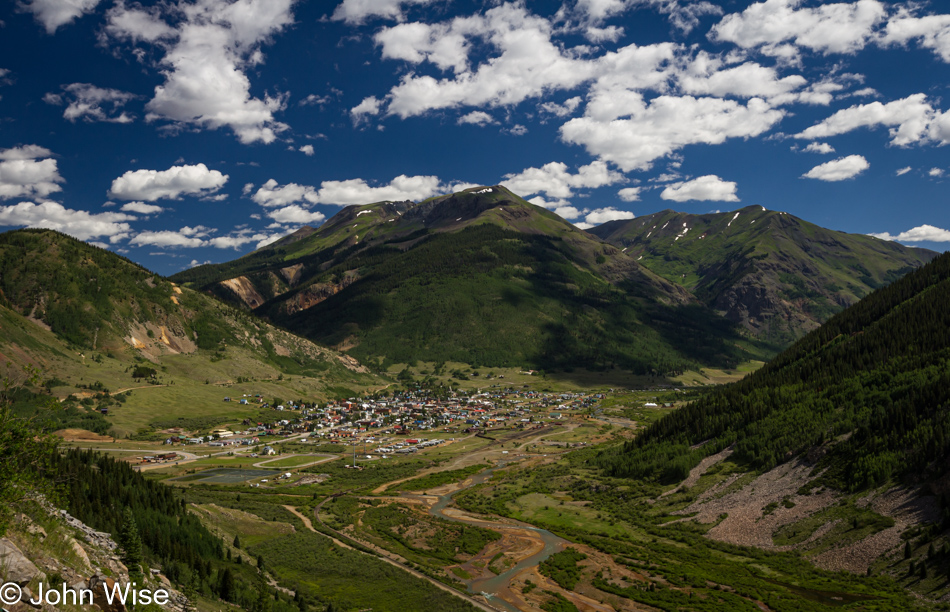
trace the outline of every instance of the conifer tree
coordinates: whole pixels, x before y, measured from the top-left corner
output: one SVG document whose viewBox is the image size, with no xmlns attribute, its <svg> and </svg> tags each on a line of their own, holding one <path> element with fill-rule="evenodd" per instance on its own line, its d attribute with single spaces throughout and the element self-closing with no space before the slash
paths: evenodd
<svg viewBox="0 0 950 612">
<path fill-rule="evenodd" d="M 134 517 L 130 508 L 126 507 L 123 514 L 123 520 L 121 530 L 119 535 L 120 545 L 123 552 L 123 561 L 128 568 L 131 575 L 140 575 L 142 571 L 141 569 L 142 555 L 142 541 Z"/>
<path fill-rule="evenodd" d="M 264 573 L 261 569 L 258 573 L 256 588 L 256 598 L 252 604 L 251 608 L 251 612 L 271 612 L 272 606 L 272 596 Z"/>
<path fill-rule="evenodd" d="M 235 584 L 233 574 L 230 568 L 225 568 L 221 574 L 221 576 L 218 587 L 218 596 L 227 601 L 233 601 L 235 598 Z"/>
</svg>

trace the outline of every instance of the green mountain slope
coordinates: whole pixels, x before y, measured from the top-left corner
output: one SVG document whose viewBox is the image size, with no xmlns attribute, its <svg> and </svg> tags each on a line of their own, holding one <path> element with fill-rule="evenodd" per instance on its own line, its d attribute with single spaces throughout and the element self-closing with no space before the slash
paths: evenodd
<svg viewBox="0 0 950 612">
<path fill-rule="evenodd" d="M 0 376 L 16 378 L 24 365 L 39 369 L 47 391 L 56 397 L 109 395 L 123 389 L 140 389 L 126 394 L 124 405 L 100 398 L 102 407 L 110 407 L 109 425 L 122 435 L 151 429 L 154 424 L 181 418 L 221 417 L 250 416 L 253 407 L 236 408 L 220 399 L 237 391 L 289 398 L 337 396 L 357 387 L 379 388 L 383 383 L 357 361 L 264 322 L 243 309 L 237 309 L 207 295 L 177 285 L 117 255 L 50 230 L 18 230 L 0 234 Z M 76 414 L 75 426 L 94 420 L 85 412 L 96 404 L 91 403 Z M 150 377 L 135 375 L 137 369 L 154 374 Z M 221 386 L 233 386 L 233 391 L 222 392 Z M 110 428 L 98 422 L 97 429 Z"/>
<path fill-rule="evenodd" d="M 619 247 L 652 271 L 690 290 L 698 299 L 759 336 L 779 346 L 785 346 L 874 290 L 891 282 L 934 257 L 935 253 L 861 235 L 848 234 L 825 229 L 782 212 L 769 211 L 760 206 L 749 206 L 733 212 L 697 215 L 665 211 L 627 221 L 613 221 L 594 228 L 590 232 Z"/>
<path fill-rule="evenodd" d="M 842 490 L 861 490 L 898 478 L 910 482 L 935 483 L 946 474 L 950 452 L 950 308 L 950 254 L 945 254 L 887 287 L 873 293 L 833 318 L 756 372 L 741 381 L 719 389 L 660 420 L 637 439 L 598 459 L 610 474 L 670 482 L 681 478 L 702 459 L 734 444 L 733 459 L 750 469 L 766 470 L 817 447 L 820 451 L 812 454 L 823 482 Z"/>
<path fill-rule="evenodd" d="M 397 363 L 448 360 L 487 365 L 529 365 L 546 368 L 588 367 L 597 369 L 618 366 L 641 372 L 670 372 L 707 364 L 730 364 L 747 354 L 736 345 L 737 336 L 729 323 L 700 307 L 684 289 L 651 273 L 619 249 L 594 238 L 550 212 L 526 202 L 501 186 L 476 188 L 420 202 L 387 202 L 345 208 L 317 230 L 309 229 L 235 261 L 215 266 L 203 266 L 175 275 L 174 280 L 241 303 L 279 324 L 365 360 L 379 359 Z"/>
</svg>

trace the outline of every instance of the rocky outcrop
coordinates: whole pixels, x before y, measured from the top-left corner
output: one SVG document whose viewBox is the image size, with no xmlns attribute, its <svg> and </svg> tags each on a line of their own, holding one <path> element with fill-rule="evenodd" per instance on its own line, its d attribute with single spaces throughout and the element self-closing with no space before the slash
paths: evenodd
<svg viewBox="0 0 950 612">
<path fill-rule="evenodd" d="M 45 579 L 45 575 L 13 542 L 6 538 L 0 538 L 0 573 L 4 583 L 11 582 L 24 587 L 35 578 Z"/>
<path fill-rule="evenodd" d="M 316 283 L 298 292 L 281 305 L 281 310 L 287 314 L 293 314 L 310 308 L 322 302 L 332 296 L 338 293 L 360 278 L 355 272 L 348 272 L 344 276 L 338 283 Z"/>
<path fill-rule="evenodd" d="M 766 335 L 770 332 L 797 337 L 819 326 L 820 323 L 806 316 L 798 306 L 782 298 L 777 291 L 764 285 L 759 278 L 748 276 L 739 280 L 736 284 L 720 293 L 711 305 L 728 319 L 741 325 L 756 335 Z"/>
<path fill-rule="evenodd" d="M 256 308 L 264 303 L 265 299 L 257 290 L 252 282 L 245 276 L 240 276 L 235 278 L 224 280 L 219 284 L 228 289 L 232 292 L 245 304 L 252 309 Z"/>
<path fill-rule="evenodd" d="M 114 541 L 109 533 L 96 531 L 69 514 L 66 510 L 60 510 L 59 512 L 66 524 L 78 530 L 86 541 L 95 546 L 106 549 L 110 551 L 114 551 L 118 549 L 118 544 Z"/>
<path fill-rule="evenodd" d="M 154 358 L 166 354 L 191 354 L 197 350 L 197 346 L 193 340 L 188 337 L 183 327 L 175 319 L 169 319 L 166 326 L 149 322 L 144 324 L 138 323 L 130 325 L 125 341 L 134 348 L 144 352 L 148 358 Z"/>
<path fill-rule="evenodd" d="M 57 509 L 40 497 L 37 502 L 53 519 L 52 523 L 43 520 L 46 529 L 24 514 L 17 514 L 7 538 L 0 539 L 0 580 L 19 584 L 22 595 L 19 603 L 4 607 L 11 612 L 31 612 L 35 609 L 45 612 L 55 612 L 58 608 L 44 602 L 34 605 L 29 601 L 40 599 L 40 588 L 45 594 L 52 590 L 73 590 L 78 596 L 85 591 L 91 591 L 94 605 L 104 612 L 126 612 L 126 606 L 114 596 L 111 603 L 106 595 L 107 590 L 111 593 L 116 584 L 124 590 L 131 580 L 127 568 L 117 556 L 118 546 L 110 534 L 93 529 L 64 510 Z M 137 588 L 146 588 L 154 593 L 158 589 L 167 590 L 170 601 L 162 608 L 174 612 L 184 612 L 194 609 L 182 594 L 174 589 L 166 577 L 157 569 L 152 569 L 143 579 L 136 580 Z M 48 576 L 56 576 L 55 584 L 48 581 Z"/>
<path fill-rule="evenodd" d="M 280 269 L 281 274 L 290 286 L 294 286 L 299 282 L 302 270 L 304 269 L 304 264 L 298 262 L 298 264 Z"/>
<path fill-rule="evenodd" d="M 105 612 L 125 612 L 126 607 L 118 598 L 112 597 L 110 602 L 107 592 L 114 593 L 113 589 L 116 587 L 116 582 L 111 578 L 98 574 L 90 577 L 88 585 L 93 594 L 95 605 Z"/>
</svg>

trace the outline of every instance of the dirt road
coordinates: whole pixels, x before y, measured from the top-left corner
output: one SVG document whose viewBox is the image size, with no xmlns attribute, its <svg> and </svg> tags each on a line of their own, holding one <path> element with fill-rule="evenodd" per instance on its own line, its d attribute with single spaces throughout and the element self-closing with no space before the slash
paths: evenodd
<svg viewBox="0 0 950 612">
<path fill-rule="evenodd" d="M 370 555 L 379 559 L 403 570 L 419 578 L 427 581 L 438 588 L 470 603 L 485 612 L 498 612 L 498 610 L 468 595 L 454 589 L 426 575 L 384 555 L 385 551 L 379 550 L 380 555 Z M 292 506 L 282 506 L 302 520 L 305 526 L 313 532 L 320 533 L 313 526 L 310 520 Z M 322 526 L 329 531 L 341 537 L 346 537 L 328 526 L 319 518 L 319 511 L 326 499 L 315 510 L 315 516 Z M 326 536 L 339 546 L 369 555 L 371 554 L 356 549 L 330 536 Z"/>
</svg>

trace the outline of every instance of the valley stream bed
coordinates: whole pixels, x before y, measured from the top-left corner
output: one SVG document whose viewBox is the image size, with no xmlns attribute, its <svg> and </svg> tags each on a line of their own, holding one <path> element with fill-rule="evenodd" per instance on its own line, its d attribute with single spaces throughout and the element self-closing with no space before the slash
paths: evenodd
<svg viewBox="0 0 950 612">
<path fill-rule="evenodd" d="M 535 567 L 554 554 L 564 549 L 570 542 L 544 529 L 518 522 L 505 524 L 445 514 L 446 507 L 452 502 L 455 495 L 467 489 L 487 481 L 496 469 L 504 467 L 505 463 L 500 463 L 497 467 L 484 470 L 473 477 L 470 484 L 449 494 L 439 496 L 438 501 L 428 510 L 431 515 L 448 521 L 473 525 L 494 530 L 510 530 L 531 531 L 539 536 L 543 544 L 542 550 L 522 560 L 509 569 L 493 577 L 462 580 L 472 594 L 480 594 L 486 596 L 493 606 L 501 607 L 512 612 L 519 612 L 517 608 L 496 594 L 500 591 L 508 589 L 510 581 L 519 573 L 527 568 Z"/>
</svg>

